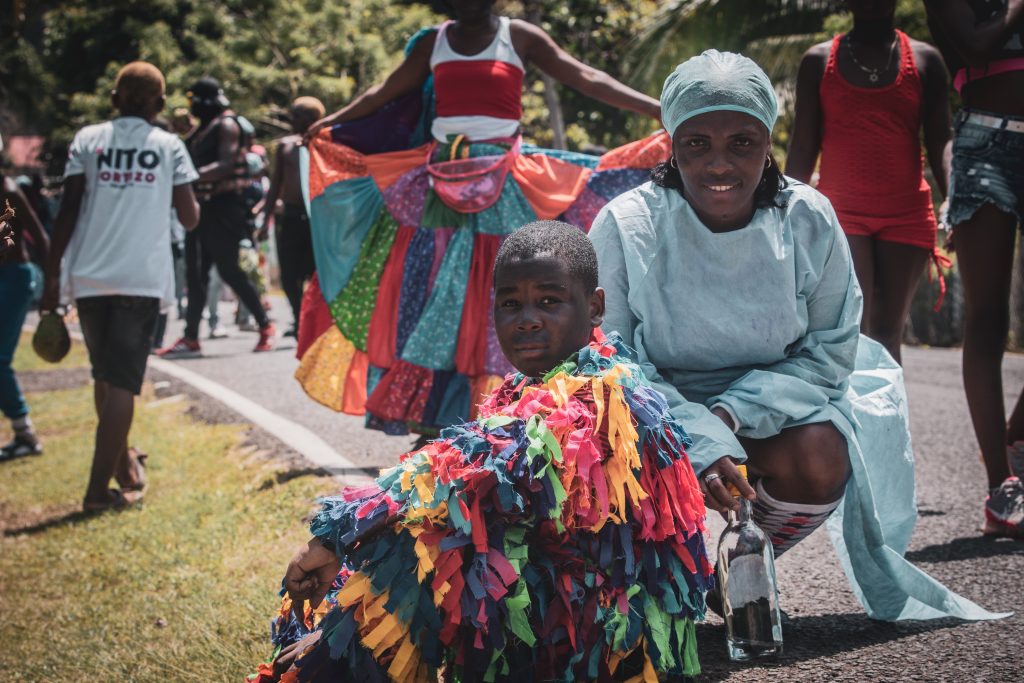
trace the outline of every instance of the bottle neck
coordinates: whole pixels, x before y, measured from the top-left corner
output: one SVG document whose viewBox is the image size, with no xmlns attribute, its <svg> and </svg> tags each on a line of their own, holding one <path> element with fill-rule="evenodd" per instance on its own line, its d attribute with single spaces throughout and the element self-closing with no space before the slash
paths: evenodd
<svg viewBox="0 0 1024 683">
<path fill-rule="evenodd" d="M 740 507 L 738 511 L 729 511 L 728 516 L 730 522 L 738 522 L 742 523 L 750 521 L 752 518 L 752 504 L 750 500 L 741 497 L 736 499 L 738 500 Z"/>
</svg>

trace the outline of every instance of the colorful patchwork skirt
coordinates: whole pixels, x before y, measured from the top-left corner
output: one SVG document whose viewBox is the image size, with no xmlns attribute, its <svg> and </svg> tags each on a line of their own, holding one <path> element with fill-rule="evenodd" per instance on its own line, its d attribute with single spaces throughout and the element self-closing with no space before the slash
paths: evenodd
<svg viewBox="0 0 1024 683">
<path fill-rule="evenodd" d="M 297 378 L 311 398 L 340 412 L 366 416 L 368 426 L 392 433 L 418 432 L 435 435 L 440 428 L 475 417 L 474 405 L 511 370 L 498 345 L 491 320 L 493 262 L 504 237 L 529 221 L 560 218 L 587 231 L 596 214 L 611 198 L 648 180 L 650 169 L 670 155 L 670 138 L 663 132 L 596 156 L 537 148 L 511 139 L 468 143 L 460 139 L 369 155 L 339 142 L 333 131 L 325 131 L 309 146 L 308 193 L 317 275 L 305 293 L 300 326 Z"/>
</svg>

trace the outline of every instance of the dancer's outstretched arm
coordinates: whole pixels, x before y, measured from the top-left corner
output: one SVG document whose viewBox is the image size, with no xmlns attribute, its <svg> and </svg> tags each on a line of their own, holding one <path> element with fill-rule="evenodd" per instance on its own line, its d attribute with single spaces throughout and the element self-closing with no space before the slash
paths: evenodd
<svg viewBox="0 0 1024 683">
<path fill-rule="evenodd" d="M 534 64 L 551 77 L 583 94 L 609 105 L 643 114 L 659 120 L 661 115 L 659 101 L 639 92 L 620 82 L 604 72 L 579 61 L 564 50 L 541 28 L 523 20 L 513 20 L 512 28 L 517 50 L 525 60 Z"/>
<path fill-rule="evenodd" d="M 313 123 L 302 137 L 306 144 L 324 128 L 370 115 L 388 103 L 423 86 L 430 74 L 430 57 L 436 37 L 436 33 L 432 33 L 421 38 L 406 58 L 382 83 L 373 85 L 341 109 Z"/>
</svg>

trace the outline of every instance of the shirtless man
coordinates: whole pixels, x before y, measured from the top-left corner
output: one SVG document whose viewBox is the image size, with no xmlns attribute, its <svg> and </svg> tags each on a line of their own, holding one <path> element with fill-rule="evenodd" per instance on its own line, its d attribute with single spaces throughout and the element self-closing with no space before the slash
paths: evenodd
<svg viewBox="0 0 1024 683">
<path fill-rule="evenodd" d="M 312 123 L 324 116 L 325 107 L 318 99 L 311 97 L 299 97 L 294 102 L 291 109 L 292 128 L 295 133 L 282 139 L 277 146 L 269 191 L 262 208 L 263 220 L 258 236 L 259 241 L 267 240 L 279 199 L 283 204 L 281 223 L 275 232 L 282 286 L 293 312 L 294 320 L 293 325 L 284 336 L 296 336 L 300 319 L 301 305 L 304 285 L 312 276 L 315 268 L 309 220 L 300 184 L 299 153 L 303 135 Z"/>
</svg>

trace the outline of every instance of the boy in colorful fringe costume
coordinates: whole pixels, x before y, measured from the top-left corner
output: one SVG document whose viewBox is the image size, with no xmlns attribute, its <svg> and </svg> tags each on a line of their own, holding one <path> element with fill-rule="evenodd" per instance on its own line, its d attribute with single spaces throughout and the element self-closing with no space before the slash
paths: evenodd
<svg viewBox="0 0 1024 683">
<path fill-rule="evenodd" d="M 693 622 L 702 618 L 713 571 L 704 551 L 704 500 L 685 451 L 690 440 L 616 335 L 605 340 L 599 329 L 604 313 L 604 292 L 597 287 L 597 259 L 587 237 L 574 226 L 548 220 L 527 225 L 509 236 L 496 258 L 494 322 L 503 351 L 518 370 L 480 404 L 477 420 L 444 429 L 440 439 L 409 453 L 370 486 L 327 498 L 310 526 L 314 537 L 291 561 L 285 579 L 286 598 L 273 635 L 280 651 L 275 664 L 263 664 L 255 681 L 324 681 L 436 681 L 442 671 L 446 680 L 473 681 L 533 680 L 562 681 L 658 680 L 658 673 L 679 676 L 699 673 Z"/>
</svg>

